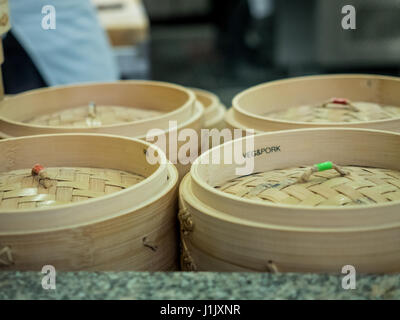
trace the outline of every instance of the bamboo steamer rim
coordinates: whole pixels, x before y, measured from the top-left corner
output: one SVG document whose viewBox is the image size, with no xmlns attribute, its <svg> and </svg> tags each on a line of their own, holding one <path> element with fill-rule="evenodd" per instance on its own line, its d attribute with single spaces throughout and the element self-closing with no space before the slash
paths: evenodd
<svg viewBox="0 0 400 320">
<path fill-rule="evenodd" d="M 122 80 L 114 82 L 86 83 L 81 84 L 63 85 L 56 86 L 31 90 L 17 95 L 12 96 L 0 103 L 0 127 L 6 125 L 14 127 L 14 131 L 18 132 L 18 128 L 24 128 L 28 130 L 47 130 L 44 134 L 53 133 L 64 133 L 87 132 L 97 133 L 108 130 L 125 129 L 134 126 L 144 126 L 151 127 L 151 123 L 158 121 L 177 120 L 178 122 L 187 121 L 189 117 L 195 113 L 199 107 L 196 104 L 196 96 L 192 91 L 182 86 L 165 82 L 145 80 Z M 158 116 L 135 121 L 105 125 L 97 127 L 86 128 L 62 126 L 47 126 L 27 123 L 6 118 L 1 112 L 5 105 L 16 102 L 20 99 L 28 97 L 47 93 L 58 90 L 70 90 L 101 87 L 104 86 L 111 87 L 120 85 L 130 85 L 145 86 L 147 85 L 156 86 L 182 92 L 187 95 L 187 99 L 185 103 L 171 111 Z M 14 136 L 0 130 L 0 134 L 7 138 Z M 118 134 L 115 132 L 106 132 L 106 134 Z M 143 132 L 140 136 L 146 136 Z M 41 131 L 37 134 L 43 134 Z"/>
<path fill-rule="evenodd" d="M 0 210 L 0 221 L 7 218 L 7 223 L 0 223 L 0 235 L 4 235 L 21 233 L 26 233 L 28 230 L 19 227 L 20 222 L 27 218 L 31 218 L 36 214 L 35 220 L 30 220 L 37 224 L 35 225 L 31 223 L 29 233 L 37 233 L 50 231 L 70 229 L 118 217 L 134 210 L 138 210 L 158 200 L 168 193 L 177 185 L 178 179 L 178 173 L 176 168 L 169 162 L 161 149 L 154 145 L 141 140 L 112 135 L 84 134 L 58 134 L 31 136 L 12 138 L 0 141 L 0 147 L 2 143 L 11 143 L 15 141 L 46 139 L 51 138 L 60 139 L 69 137 L 82 138 L 100 138 L 104 141 L 112 142 L 114 140 L 129 142 L 142 146 L 147 150 L 151 149 L 157 152 L 159 162 L 155 171 L 140 182 L 123 190 L 96 198 L 85 200 L 85 201 L 49 207 L 43 207 L 23 209 L 5 210 Z M 145 188 L 149 193 L 146 200 L 136 199 L 130 202 L 130 206 L 120 211 L 116 211 L 100 213 L 95 212 L 90 216 L 84 216 L 74 213 L 74 209 L 78 209 L 83 212 L 96 211 L 90 206 L 96 204 L 98 209 L 102 208 L 106 205 L 110 206 L 112 201 L 137 192 L 140 189 Z M 61 223 L 55 223 L 52 221 L 64 218 L 66 222 L 61 226 L 57 226 Z M 165 184 L 160 184 L 164 180 L 168 182 Z M 38 220 L 39 215 L 45 216 Z M 10 220 L 13 225 L 9 224 Z"/>
<path fill-rule="evenodd" d="M 272 81 L 260 84 L 252 87 L 241 92 L 234 97 L 232 101 L 232 111 L 227 116 L 226 120 L 239 128 L 245 129 L 247 124 L 243 124 L 237 119 L 241 119 L 245 121 L 257 121 L 259 125 L 263 121 L 268 121 L 276 123 L 286 127 L 286 128 L 294 126 L 297 128 L 300 126 L 311 128 L 324 127 L 336 127 L 340 126 L 349 127 L 361 127 L 370 124 L 377 124 L 397 122 L 400 118 L 391 118 L 379 120 L 344 122 L 334 122 L 330 123 L 322 122 L 314 122 L 294 121 L 272 118 L 265 116 L 256 114 L 246 109 L 240 102 L 243 97 L 261 89 L 284 84 L 288 84 L 305 81 L 320 80 L 350 79 L 371 80 L 385 80 L 398 82 L 400 87 L 400 77 L 367 74 L 336 74 L 332 75 L 304 76 Z M 256 132 L 262 132 L 268 130 L 267 127 L 263 129 L 259 127 L 250 129 L 256 129 Z"/>
<path fill-rule="evenodd" d="M 191 205 L 195 207 L 202 203 L 206 207 L 206 211 L 198 209 L 205 214 L 212 215 L 216 218 L 257 227 L 264 227 L 303 232 L 318 231 L 341 232 L 369 230 L 374 230 L 400 225 L 398 214 L 393 213 L 393 207 L 399 206 L 399 202 L 382 203 L 365 206 L 353 206 L 344 208 L 338 207 L 327 207 L 297 206 L 271 203 L 255 199 L 246 199 L 220 191 L 207 183 L 199 173 L 200 161 L 209 156 L 212 151 L 234 143 L 243 142 L 252 137 L 244 137 L 213 148 L 204 153 L 195 160 L 191 168 L 190 175 L 186 180 L 190 178 L 190 191 L 192 198 Z M 331 128 L 287 130 L 256 135 L 256 139 L 271 138 L 281 135 L 295 135 L 303 133 L 311 133 L 324 132 L 328 134 L 336 132 L 343 132 L 347 134 L 356 133 L 360 134 L 365 133 L 396 137 L 400 140 L 400 133 L 377 130 L 346 128 Z M 189 201 L 188 191 L 182 186 L 180 191 L 186 201 Z M 246 210 L 246 219 L 243 218 L 243 210 Z M 229 214 L 223 211 L 229 206 Z M 377 218 L 380 224 L 372 224 Z M 283 222 L 281 216 L 288 220 Z M 264 214 L 253 214 L 253 211 Z M 367 214 L 372 220 L 366 219 Z M 285 223 L 291 219 L 290 223 Z"/>
</svg>

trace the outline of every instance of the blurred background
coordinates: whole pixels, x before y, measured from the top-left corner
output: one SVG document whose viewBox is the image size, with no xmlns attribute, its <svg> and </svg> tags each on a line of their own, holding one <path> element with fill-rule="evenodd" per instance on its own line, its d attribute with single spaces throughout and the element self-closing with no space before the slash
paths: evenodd
<svg viewBox="0 0 400 320">
<path fill-rule="evenodd" d="M 217 94 L 225 105 L 229 107 L 233 96 L 244 89 L 262 82 L 288 77 L 312 74 L 354 72 L 398 75 L 400 63 L 400 24 L 398 20 L 400 9 L 400 0 L 354 0 L 350 1 L 312 0 L 294 1 L 288 0 L 128 0 L 89 0 L 94 7 L 98 20 L 108 39 L 119 73 L 118 77 L 124 79 L 151 79 L 171 82 L 210 90 Z M 16 44 L 5 38 L 5 55 L 4 76 L 6 91 L 15 93 L 27 88 L 22 86 L 11 86 L 9 78 L 18 64 L 13 59 Z M 343 16 L 342 7 L 350 4 L 356 8 L 356 30 L 344 30 L 341 25 Z M 50 83 L 44 77 L 35 86 L 46 86 Z M 11 23 L 16 14 L 11 6 Z M 73 50 L 82 50 L 77 45 Z M 59 9 L 56 14 L 62 17 Z"/>
</svg>

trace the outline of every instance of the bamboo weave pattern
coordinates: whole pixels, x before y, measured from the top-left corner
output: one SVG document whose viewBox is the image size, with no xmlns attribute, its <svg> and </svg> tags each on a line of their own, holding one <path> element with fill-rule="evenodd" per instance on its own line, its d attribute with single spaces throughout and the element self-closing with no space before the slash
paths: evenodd
<svg viewBox="0 0 400 320">
<path fill-rule="evenodd" d="M 400 200 L 400 171 L 396 171 L 384 169 L 349 166 L 345 166 L 341 168 L 348 173 L 346 176 L 340 176 L 335 170 L 330 170 L 316 173 L 311 176 L 309 181 L 304 183 L 297 182 L 297 180 L 307 168 L 293 168 L 281 170 L 275 170 L 236 178 L 226 183 L 215 187 L 225 192 L 244 198 L 262 200 L 279 204 L 284 204 L 302 206 L 345 206 L 366 205 Z"/>
<path fill-rule="evenodd" d="M 13 209 L 20 209 L 60 205 L 89 199 L 98 197 L 116 192 L 138 183 L 145 178 L 138 175 L 116 170 L 108 169 L 86 168 L 47 168 L 46 170 L 52 182 L 52 186 L 48 189 L 40 184 L 38 179 L 31 174 L 31 169 L 24 169 L 0 173 L 0 210 Z"/>
<path fill-rule="evenodd" d="M 338 107 L 333 104 L 329 104 L 325 107 L 321 106 L 305 106 L 291 107 L 282 111 L 263 114 L 263 115 L 273 119 L 306 122 L 355 122 L 366 121 L 381 120 L 400 117 L 400 107 L 392 106 L 382 106 L 377 104 L 364 102 L 353 102 L 353 105 L 356 106 L 359 111 L 355 111 L 344 108 Z"/>
<path fill-rule="evenodd" d="M 136 121 L 162 115 L 163 113 L 159 111 L 136 108 L 132 108 L 117 106 L 97 106 L 95 116 L 91 116 L 88 106 L 71 108 L 55 113 L 38 116 L 26 121 L 27 123 L 46 126 L 75 127 L 94 127 L 104 125 L 108 125 L 120 123 Z"/>
</svg>

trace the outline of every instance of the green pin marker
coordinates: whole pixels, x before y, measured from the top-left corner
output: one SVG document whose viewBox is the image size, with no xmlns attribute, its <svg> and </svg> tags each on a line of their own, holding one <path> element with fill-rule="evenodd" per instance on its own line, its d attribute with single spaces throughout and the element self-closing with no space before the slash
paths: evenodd
<svg viewBox="0 0 400 320">
<path fill-rule="evenodd" d="M 325 162 L 314 165 L 317 167 L 318 171 L 324 171 L 329 170 L 333 168 L 333 166 L 332 162 L 328 161 L 329 162 Z"/>
</svg>

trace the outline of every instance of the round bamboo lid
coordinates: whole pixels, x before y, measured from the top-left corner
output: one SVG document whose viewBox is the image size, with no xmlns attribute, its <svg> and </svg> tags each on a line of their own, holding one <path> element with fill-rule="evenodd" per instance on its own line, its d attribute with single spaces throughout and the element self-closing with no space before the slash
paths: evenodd
<svg viewBox="0 0 400 320">
<path fill-rule="evenodd" d="M 206 211 L 221 217 L 221 211 L 232 219 L 272 225 L 281 225 L 303 228 L 336 228 L 340 226 L 348 228 L 374 227 L 378 224 L 399 223 L 398 214 L 398 189 L 400 166 L 400 134 L 384 131 L 360 129 L 326 128 L 291 130 L 259 134 L 227 142 L 204 153 L 192 164 L 191 173 L 190 191 L 195 203 L 203 203 L 213 208 Z M 323 163 L 330 159 L 345 175 L 331 169 L 318 172 L 316 164 Z M 237 185 L 237 189 L 233 186 L 229 193 L 220 188 L 227 188 L 230 181 Z M 316 195 L 302 204 L 311 192 Z M 307 181 L 299 178 L 307 171 Z M 280 190 L 276 184 L 280 184 L 280 189 L 286 186 L 287 192 Z M 276 190 L 288 194 L 272 193 Z M 255 181 L 246 180 L 246 175 Z M 293 203 L 283 203 L 284 199 Z M 289 195 L 296 199 L 288 200 Z M 273 179 L 268 174 L 274 175 Z"/>
<path fill-rule="evenodd" d="M 149 110 L 138 108 L 131 108 L 120 106 L 97 106 L 93 101 L 86 106 L 70 108 L 57 112 L 34 117 L 23 122 L 33 124 L 44 126 L 76 127 L 84 128 L 97 127 L 122 123 L 127 123 L 151 118 L 159 116 L 165 113 L 155 110 Z"/>
<path fill-rule="evenodd" d="M 278 204 L 306 206 L 353 206 L 377 204 L 400 200 L 400 171 L 377 168 L 349 166 L 339 167 L 333 164 L 326 162 L 310 168 L 304 167 L 298 167 L 281 170 L 274 170 L 236 178 L 215 188 L 242 198 L 261 200 Z M 319 168 L 326 166 L 332 170 L 318 172 Z"/>
<path fill-rule="evenodd" d="M 92 168 L 82 168 L 60 167 L 44 168 L 39 165 L 35 165 L 33 169 L 23 169 L 0 173 L 0 210 L 19 209 L 23 209 L 39 207 L 46 207 L 60 205 L 87 200 L 118 192 L 138 183 L 145 179 L 143 176 L 119 170 Z"/>
<path fill-rule="evenodd" d="M 376 103 L 362 102 L 353 102 L 346 99 L 341 99 L 333 98 L 325 102 L 315 105 L 306 105 L 295 107 L 291 107 L 281 111 L 268 113 L 264 113 L 263 116 L 268 117 L 272 119 L 305 122 L 328 123 L 343 122 L 347 123 L 380 120 L 398 118 L 400 117 L 400 107 L 385 105 L 381 105 Z"/>
<path fill-rule="evenodd" d="M 232 102 L 232 107 L 227 113 L 225 119 L 229 127 L 243 129 L 253 129 L 256 133 L 264 132 L 306 128 L 330 127 L 361 128 L 385 130 L 398 132 L 400 119 L 400 78 L 376 75 L 350 74 L 307 76 L 267 82 L 248 89 L 235 96 Z"/>
<path fill-rule="evenodd" d="M 1 102 L 0 107 L 0 136 L 4 138 L 43 134 L 66 133 L 100 133 L 113 134 L 139 138 L 145 137 L 149 130 L 156 128 L 163 130 L 170 130 L 170 121 L 176 121 L 179 128 L 192 120 L 203 112 L 197 107 L 195 94 L 190 90 L 178 85 L 154 81 L 125 80 L 112 83 L 98 83 L 60 86 L 33 90 L 14 96 Z"/>
</svg>

